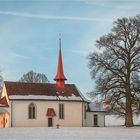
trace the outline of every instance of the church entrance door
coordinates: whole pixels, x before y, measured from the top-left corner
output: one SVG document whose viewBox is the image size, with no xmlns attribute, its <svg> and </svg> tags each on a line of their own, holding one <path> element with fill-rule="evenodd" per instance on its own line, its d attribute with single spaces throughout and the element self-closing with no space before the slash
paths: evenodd
<svg viewBox="0 0 140 140">
<path fill-rule="evenodd" d="M 52 118 L 48 118 L 48 127 L 52 127 L 53 126 L 52 122 Z"/>
</svg>

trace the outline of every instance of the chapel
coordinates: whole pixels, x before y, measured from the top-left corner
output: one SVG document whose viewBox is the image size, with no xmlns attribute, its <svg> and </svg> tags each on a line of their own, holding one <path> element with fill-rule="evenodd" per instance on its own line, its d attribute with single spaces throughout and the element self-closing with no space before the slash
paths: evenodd
<svg viewBox="0 0 140 140">
<path fill-rule="evenodd" d="M 62 56 L 61 43 L 61 38 L 59 38 L 59 48 L 58 63 L 57 70 L 56 74 L 54 78 L 55 82 L 53 83 L 26 83 L 22 82 L 4 81 L 3 86 L 2 92 L 0 96 L 0 128 L 11 127 L 54 127 L 58 126 L 67 127 L 73 127 L 94 126 L 104 126 L 104 119 L 105 115 L 103 110 L 100 114 L 98 110 L 94 112 L 89 110 L 89 103 L 80 91 L 75 84 L 71 84 L 65 83 L 67 79 L 64 73 L 63 68 Z M 96 123 L 94 122 L 95 118 L 92 117 L 96 117 Z"/>
</svg>

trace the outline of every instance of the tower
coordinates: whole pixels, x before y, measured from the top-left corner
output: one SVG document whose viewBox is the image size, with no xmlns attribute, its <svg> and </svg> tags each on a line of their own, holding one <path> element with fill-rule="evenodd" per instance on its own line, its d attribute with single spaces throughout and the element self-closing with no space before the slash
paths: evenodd
<svg viewBox="0 0 140 140">
<path fill-rule="evenodd" d="M 64 87 L 65 81 L 66 80 L 67 80 L 64 74 L 63 69 L 62 57 L 61 48 L 61 38 L 59 35 L 59 53 L 58 60 L 57 73 L 54 79 L 56 81 L 56 85 L 59 87 Z"/>
</svg>

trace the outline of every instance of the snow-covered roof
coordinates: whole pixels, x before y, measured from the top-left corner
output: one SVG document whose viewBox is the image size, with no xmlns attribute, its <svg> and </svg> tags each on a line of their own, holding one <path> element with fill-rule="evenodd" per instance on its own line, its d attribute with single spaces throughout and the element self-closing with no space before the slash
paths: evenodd
<svg viewBox="0 0 140 140">
<path fill-rule="evenodd" d="M 101 103 L 93 102 L 92 101 L 89 105 L 89 107 L 88 111 L 91 112 L 104 112 L 105 111 Z"/>
</svg>

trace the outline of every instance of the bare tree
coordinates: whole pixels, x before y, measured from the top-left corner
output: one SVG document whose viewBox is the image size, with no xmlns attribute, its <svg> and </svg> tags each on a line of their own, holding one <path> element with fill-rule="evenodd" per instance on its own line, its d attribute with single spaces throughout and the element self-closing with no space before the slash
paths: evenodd
<svg viewBox="0 0 140 140">
<path fill-rule="evenodd" d="M 98 50 L 99 49 L 101 50 L 100 51 L 92 53 L 88 56 L 90 61 L 89 66 L 91 70 L 91 73 L 93 80 L 95 77 L 96 81 L 96 89 L 95 93 L 99 95 L 100 94 L 102 98 L 106 103 L 110 105 L 110 110 L 112 110 L 116 112 L 125 117 L 125 127 L 129 127 L 133 126 L 133 114 L 139 112 L 140 108 L 140 15 L 137 16 L 132 18 L 126 18 L 118 19 L 115 23 L 114 21 L 114 26 L 109 34 L 103 36 L 98 40 L 96 45 Z"/>
<path fill-rule="evenodd" d="M 44 75 L 46 74 L 36 73 L 32 71 L 29 71 L 29 72 L 25 74 L 21 77 L 19 81 L 22 82 L 35 83 L 48 83 L 49 81 L 47 77 Z"/>
</svg>

